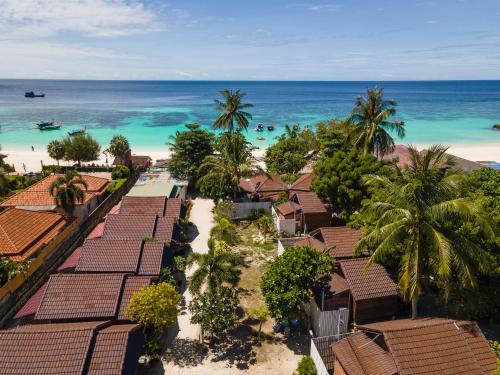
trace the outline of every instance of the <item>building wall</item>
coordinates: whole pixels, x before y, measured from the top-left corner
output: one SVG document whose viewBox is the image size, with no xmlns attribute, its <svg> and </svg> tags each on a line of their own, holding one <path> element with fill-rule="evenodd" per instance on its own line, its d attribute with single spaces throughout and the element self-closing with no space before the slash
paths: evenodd
<svg viewBox="0 0 500 375">
<path fill-rule="evenodd" d="M 280 218 L 280 214 L 279 216 L 276 211 L 273 206 L 270 213 L 273 217 L 275 224 L 276 231 L 281 235 L 281 234 L 290 235 L 295 235 L 296 231 L 296 220 L 294 219 L 286 219 Z"/>
<path fill-rule="evenodd" d="M 363 322 L 370 322 L 374 321 L 379 320 L 389 319 L 396 315 L 397 307 L 397 296 L 388 296 L 390 297 L 385 297 L 367 300 L 357 301 L 353 301 L 353 317 L 354 321 L 358 323 Z"/>
<path fill-rule="evenodd" d="M 331 213 L 327 212 L 320 212 L 316 213 L 308 213 L 302 215 L 302 223 L 303 227 L 302 230 L 307 230 L 307 232 L 310 232 L 321 227 L 330 226 L 331 222 Z"/>
<path fill-rule="evenodd" d="M 323 311 L 319 308 L 314 299 L 311 299 L 309 306 L 309 314 L 311 318 L 311 324 L 315 335 L 319 337 L 342 334 L 347 332 L 349 320 L 349 309 L 345 308 L 341 308 L 337 310 Z"/>
</svg>

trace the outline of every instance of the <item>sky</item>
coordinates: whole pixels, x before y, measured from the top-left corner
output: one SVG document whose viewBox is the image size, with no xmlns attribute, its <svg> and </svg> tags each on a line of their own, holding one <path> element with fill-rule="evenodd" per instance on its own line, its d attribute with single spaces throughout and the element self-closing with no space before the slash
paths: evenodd
<svg viewBox="0 0 500 375">
<path fill-rule="evenodd" d="M 425 80 L 462 79 L 500 79 L 500 0 L 340 0 L 334 1 L 252 0 L 0 0 L 0 78 L 174 80 Z"/>
</svg>

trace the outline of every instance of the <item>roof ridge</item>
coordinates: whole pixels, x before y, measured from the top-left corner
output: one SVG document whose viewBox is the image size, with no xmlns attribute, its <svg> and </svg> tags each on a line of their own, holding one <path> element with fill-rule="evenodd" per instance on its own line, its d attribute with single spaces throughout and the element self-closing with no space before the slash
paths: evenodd
<svg viewBox="0 0 500 375">
<path fill-rule="evenodd" d="M 369 375 L 369 373 L 367 373 L 364 366 L 353 345 L 350 340 L 352 336 L 351 337 L 347 337 L 346 339 L 355 357 L 361 368 L 366 375 Z M 365 336 L 367 336 L 362 332 L 361 332 L 359 333 Z"/>
<path fill-rule="evenodd" d="M 457 323 L 457 320 L 452 319 L 448 319 L 445 321 L 434 321 L 434 323 L 424 325 L 415 327 L 396 328 L 390 329 L 384 329 L 383 332 L 392 332 L 403 331 L 420 329 L 434 326 L 443 325 L 447 325 L 455 323 Z"/>
</svg>

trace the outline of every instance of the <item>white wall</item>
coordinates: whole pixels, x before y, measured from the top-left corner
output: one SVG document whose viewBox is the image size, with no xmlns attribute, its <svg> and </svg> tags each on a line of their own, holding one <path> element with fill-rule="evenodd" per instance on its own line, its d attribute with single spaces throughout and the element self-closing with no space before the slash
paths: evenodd
<svg viewBox="0 0 500 375">
<path fill-rule="evenodd" d="M 271 202 L 234 202 L 234 208 L 233 219 L 246 219 L 250 214 L 252 210 L 264 210 L 267 214 L 271 214 Z"/>
<path fill-rule="evenodd" d="M 319 337 L 342 334 L 347 332 L 349 320 L 349 309 L 345 308 L 341 308 L 337 310 L 327 311 L 321 311 L 312 297 L 309 307 L 309 312 L 311 319 L 312 327 L 315 335 Z"/>
</svg>

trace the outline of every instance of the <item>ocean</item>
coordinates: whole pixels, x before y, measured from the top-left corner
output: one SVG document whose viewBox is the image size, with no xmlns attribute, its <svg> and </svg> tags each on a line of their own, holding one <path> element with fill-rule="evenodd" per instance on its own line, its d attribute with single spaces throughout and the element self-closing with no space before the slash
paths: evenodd
<svg viewBox="0 0 500 375">
<path fill-rule="evenodd" d="M 335 117 L 346 117 L 352 108 L 355 97 L 366 93 L 366 89 L 377 86 L 384 88 L 386 97 L 398 101 L 396 119 L 406 121 L 406 135 L 405 139 L 397 139 L 397 143 L 424 145 L 439 143 L 447 145 L 500 145 L 500 131 L 492 131 L 492 125 L 500 122 L 500 81 L 333 82 L 191 81 L 75 81 L 53 80 L 0 80 L 0 143 L 3 148 L 44 147 L 51 140 L 65 135 L 70 131 L 84 127 L 105 146 L 114 134 L 121 133 L 128 138 L 133 148 L 144 149 L 166 149 L 171 136 L 178 130 L 182 130 L 185 124 L 196 122 L 209 129 L 217 115 L 213 101 L 223 88 L 239 89 L 247 93 L 245 101 L 253 104 L 253 120 L 248 131 L 248 139 L 255 145 L 264 147 L 274 142 L 275 137 L 283 132 L 285 124 L 313 125 L 319 121 Z M 36 122 L 51 119 L 62 123 L 62 129 L 42 132 L 35 127 Z M 253 129 L 259 123 L 276 125 L 276 131 L 259 133 Z M 46 98 L 24 98 L 25 91 L 44 91 Z M 258 137 L 266 138 L 259 141 Z"/>
</svg>

